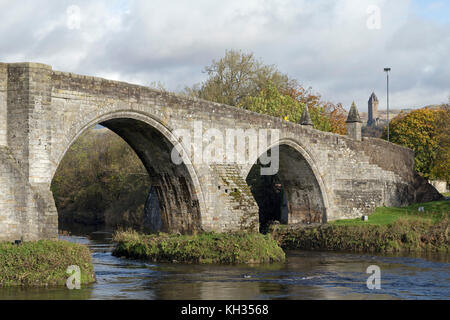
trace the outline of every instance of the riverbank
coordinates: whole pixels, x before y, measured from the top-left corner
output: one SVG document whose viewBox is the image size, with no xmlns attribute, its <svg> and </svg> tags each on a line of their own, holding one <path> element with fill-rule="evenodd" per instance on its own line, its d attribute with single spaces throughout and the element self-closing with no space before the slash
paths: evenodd
<svg viewBox="0 0 450 320">
<path fill-rule="evenodd" d="M 324 225 L 311 226 L 305 225 L 273 225 L 270 229 L 270 233 L 283 249 L 295 249 L 333 251 L 374 252 L 439 252 L 450 253 L 449 227 L 450 211 L 450 201 L 437 201 L 427 203 L 417 204 L 402 208 L 377 208 L 376 212 L 370 216 L 367 222 L 360 219 L 338 220 Z M 419 207 L 423 207 L 420 212 Z"/>
<path fill-rule="evenodd" d="M 83 285 L 91 283 L 95 281 L 95 276 L 91 259 L 91 255 L 88 247 L 83 245 L 71 243 L 64 241 L 57 241 L 44 240 L 33 242 L 24 242 L 18 245 L 7 243 L 0 243 L 0 287 L 20 286 L 31 287 L 60 286 L 64 286 L 70 275 L 66 273 L 68 267 L 74 265 L 79 266 L 81 273 L 81 284 Z"/>
<path fill-rule="evenodd" d="M 450 291 L 450 255 L 446 254 L 380 254 L 374 255 L 366 254 L 289 250 L 286 254 L 286 263 L 250 265 L 192 264 L 154 263 L 119 258 L 111 256 L 112 245 L 110 241 L 110 234 L 97 234 L 93 237 L 63 237 L 67 241 L 86 244 L 90 248 L 97 277 L 96 285 L 82 286 L 81 290 L 69 290 L 64 286 L 43 288 L 35 287 L 14 287 L 0 288 L 0 300 L 176 300 L 265 300 L 269 299 L 300 300 L 347 299 L 359 300 L 382 299 L 448 299 Z M 365 280 L 369 276 L 365 272 L 369 265 L 378 265 L 382 271 L 382 293 L 367 289 Z"/>
<path fill-rule="evenodd" d="M 285 254 L 282 249 L 270 235 L 264 235 L 256 233 L 232 233 L 226 234 L 208 233 L 204 233 L 196 235 L 170 235 L 166 234 L 150 235 L 140 234 L 134 231 L 120 231 L 115 233 L 113 240 L 117 245 L 113 253 L 114 256 L 149 260 L 155 262 L 168 262 L 195 263 L 206 264 L 210 263 L 233 264 L 257 264 L 264 263 L 281 262 L 285 261 Z"/>
</svg>

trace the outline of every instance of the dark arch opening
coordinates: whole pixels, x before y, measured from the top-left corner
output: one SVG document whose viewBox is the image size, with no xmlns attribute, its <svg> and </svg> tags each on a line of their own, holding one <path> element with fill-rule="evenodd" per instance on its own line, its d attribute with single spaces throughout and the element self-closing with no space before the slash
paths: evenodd
<svg viewBox="0 0 450 320">
<path fill-rule="evenodd" d="M 321 190 L 316 177 L 310 165 L 300 152 L 288 145 L 283 144 L 279 146 L 279 169 L 277 173 L 273 175 L 260 175 L 261 163 L 259 159 L 251 169 L 246 180 L 259 207 L 260 232 L 264 233 L 268 231 L 268 227 L 275 222 L 283 224 L 291 224 L 300 223 L 304 224 L 321 223 L 326 222 L 326 212 Z"/>
<path fill-rule="evenodd" d="M 141 209 L 144 213 L 145 223 L 148 231 L 161 231 L 173 233 L 177 232 L 184 233 L 192 233 L 198 231 L 201 227 L 199 202 L 197 198 L 190 173 L 184 164 L 176 165 L 171 161 L 172 144 L 161 132 L 152 126 L 142 121 L 129 118 L 117 118 L 101 122 L 100 125 L 115 133 L 126 142 L 140 160 L 147 174 L 148 184 L 145 196 L 136 195 L 141 203 Z M 54 190 L 54 183 L 66 154 L 60 164 L 52 182 L 52 190 Z M 131 164 L 123 163 L 119 163 L 115 165 L 125 167 Z M 54 199 L 59 213 L 58 199 Z M 124 177 L 116 177 L 121 180 Z"/>
</svg>

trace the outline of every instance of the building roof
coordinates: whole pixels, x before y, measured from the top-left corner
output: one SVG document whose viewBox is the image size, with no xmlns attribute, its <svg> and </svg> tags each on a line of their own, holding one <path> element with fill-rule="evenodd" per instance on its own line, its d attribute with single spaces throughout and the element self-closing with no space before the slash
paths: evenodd
<svg viewBox="0 0 450 320">
<path fill-rule="evenodd" d="M 372 92 L 371 96 L 369 98 L 369 102 L 372 101 L 378 101 L 378 99 L 374 92 Z"/>
</svg>

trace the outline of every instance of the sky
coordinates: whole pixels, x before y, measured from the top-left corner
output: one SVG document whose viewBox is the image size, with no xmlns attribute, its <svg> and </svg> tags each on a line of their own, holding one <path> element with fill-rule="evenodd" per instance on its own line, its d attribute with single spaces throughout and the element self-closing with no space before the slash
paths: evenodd
<svg viewBox="0 0 450 320">
<path fill-rule="evenodd" d="M 347 111 L 354 100 L 360 111 L 367 111 L 368 96 L 374 91 L 380 100 L 380 109 L 386 109 L 386 74 L 383 67 L 390 67 L 390 108 L 412 108 L 447 102 L 450 94 L 450 0 L 336 0 L 229 0 L 225 1 L 205 0 L 28 0 L 0 0 L 0 62 L 18 62 L 29 61 L 49 64 L 56 70 L 101 77 L 144 85 L 160 83 L 170 91 L 177 91 L 205 80 L 207 75 L 201 71 L 213 61 L 223 57 L 227 49 L 241 50 L 246 53 L 251 52 L 266 64 L 272 64 L 304 86 L 322 95 L 323 99 L 336 103 L 342 102 Z"/>
</svg>

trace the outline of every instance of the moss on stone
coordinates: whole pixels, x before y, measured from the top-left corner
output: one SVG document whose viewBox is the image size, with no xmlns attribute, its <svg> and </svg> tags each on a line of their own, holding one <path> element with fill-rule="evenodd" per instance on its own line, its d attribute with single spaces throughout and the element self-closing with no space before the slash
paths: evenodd
<svg viewBox="0 0 450 320">
<path fill-rule="evenodd" d="M 230 193 L 230 196 L 233 197 L 235 201 L 240 203 L 244 200 L 243 199 L 241 192 L 237 189 L 234 190 L 234 191 Z"/>
</svg>

